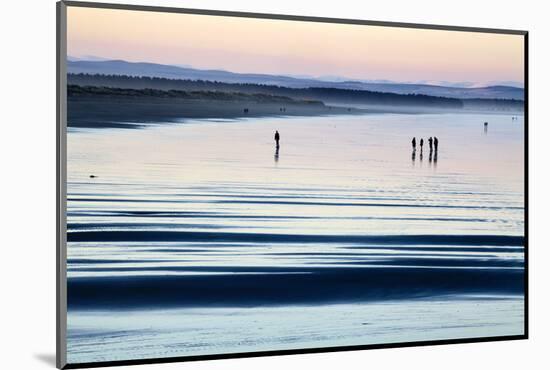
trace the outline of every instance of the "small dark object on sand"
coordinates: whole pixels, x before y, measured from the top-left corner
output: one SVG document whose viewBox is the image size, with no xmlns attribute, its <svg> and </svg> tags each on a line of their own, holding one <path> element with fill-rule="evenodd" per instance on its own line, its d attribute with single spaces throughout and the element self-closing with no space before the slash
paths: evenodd
<svg viewBox="0 0 550 370">
<path fill-rule="evenodd" d="M 89 177 L 91 178 L 95 178 L 98 176 L 94 175 L 90 175 Z"/>
</svg>

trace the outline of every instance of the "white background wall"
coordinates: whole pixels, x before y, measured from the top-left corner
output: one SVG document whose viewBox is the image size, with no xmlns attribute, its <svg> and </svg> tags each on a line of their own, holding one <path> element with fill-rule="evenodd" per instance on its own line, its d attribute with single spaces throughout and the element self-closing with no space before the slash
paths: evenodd
<svg viewBox="0 0 550 370">
<path fill-rule="evenodd" d="M 2 198 L 0 204 L 0 274 L 1 297 L 0 302 L 0 368 L 29 370 L 53 368 L 55 348 L 55 48 L 55 0 L 11 0 L 3 3 L 1 15 L 1 79 L 0 92 L 4 98 L 0 100 L 0 185 Z M 364 1 L 274 0 L 261 2 L 252 0 L 140 1 L 126 0 L 136 4 L 288 14 L 485 27 L 524 29 L 530 30 L 530 234 L 530 267 L 531 293 L 530 300 L 531 340 L 523 341 L 335 353 L 143 366 L 138 369 L 267 370 L 310 368 L 322 370 L 384 369 L 535 369 L 548 368 L 550 351 L 550 296 L 550 259 L 546 233 L 549 180 L 548 169 L 550 131 L 549 98 L 549 28 L 546 7 L 544 1 L 468 0 L 453 1 L 407 0 Z"/>
</svg>

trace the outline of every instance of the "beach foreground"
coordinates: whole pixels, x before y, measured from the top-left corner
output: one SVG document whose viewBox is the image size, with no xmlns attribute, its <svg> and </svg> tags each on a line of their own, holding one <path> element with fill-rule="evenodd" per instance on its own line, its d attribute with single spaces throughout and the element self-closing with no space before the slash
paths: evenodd
<svg viewBox="0 0 550 370">
<path fill-rule="evenodd" d="M 523 300 L 511 297 L 499 297 L 465 296 L 403 302 L 393 301 L 360 304 L 315 305 L 301 306 L 260 306 L 249 308 L 197 308 L 193 309 L 112 311 L 84 311 L 69 314 L 69 360 L 73 363 L 219 354 L 292 349 L 398 343 L 418 341 L 516 335 L 523 332 Z"/>
<path fill-rule="evenodd" d="M 381 114 L 311 117 L 252 118 L 236 120 L 192 120 L 141 124 L 140 129 L 70 128 L 68 136 L 68 360 L 73 363 L 243 352 L 520 335 L 524 327 L 524 241 L 523 118 L 513 119 L 506 114 Z M 410 149 L 410 138 L 437 136 L 441 142 L 437 153 Z M 276 129 L 281 133 L 281 147 L 277 150 L 272 136 Z"/>
</svg>

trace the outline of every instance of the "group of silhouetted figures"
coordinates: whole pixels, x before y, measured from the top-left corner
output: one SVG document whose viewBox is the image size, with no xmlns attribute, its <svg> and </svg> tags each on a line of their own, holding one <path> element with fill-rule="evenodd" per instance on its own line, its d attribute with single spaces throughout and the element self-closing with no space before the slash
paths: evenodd
<svg viewBox="0 0 550 370">
<path fill-rule="evenodd" d="M 286 107 L 280 107 L 279 110 L 281 112 L 286 112 Z M 243 111 L 243 113 L 248 114 L 249 112 L 249 108 L 244 108 Z"/>
<path fill-rule="evenodd" d="M 437 137 L 430 137 L 428 140 L 429 148 L 430 152 L 434 150 L 435 148 L 435 151 L 438 151 L 438 145 L 439 141 L 438 141 Z M 416 149 L 416 139 L 414 136 L 412 140 L 412 146 L 414 152 Z M 419 143 L 421 152 L 423 150 L 424 140 L 425 139 L 421 138 Z"/>
<path fill-rule="evenodd" d="M 434 136 L 433 138 L 431 137 L 426 141 L 428 141 L 429 149 L 429 161 L 431 162 L 433 157 L 433 162 L 437 162 L 438 146 L 439 142 L 438 138 Z M 412 150 L 413 148 L 412 156 L 412 160 L 414 161 L 416 157 L 416 137 L 413 137 L 412 142 Z M 423 158 L 423 150 L 424 140 L 422 137 L 419 142 L 420 150 L 420 160 L 424 159 Z"/>
</svg>

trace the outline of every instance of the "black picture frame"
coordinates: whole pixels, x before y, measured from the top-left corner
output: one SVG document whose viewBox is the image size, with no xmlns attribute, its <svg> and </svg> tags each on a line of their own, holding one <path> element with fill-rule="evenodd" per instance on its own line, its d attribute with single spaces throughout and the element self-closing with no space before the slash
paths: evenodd
<svg viewBox="0 0 550 370">
<path fill-rule="evenodd" d="M 241 12 L 150 6 L 70 1 L 61 1 L 56 4 L 57 18 L 57 90 L 56 111 L 57 129 L 56 162 L 57 176 L 56 197 L 57 201 L 56 218 L 57 237 L 56 270 L 56 364 L 58 369 L 70 369 L 165 363 L 272 356 L 365 350 L 374 349 L 411 347 L 518 340 L 529 339 L 529 171 L 529 111 L 528 107 L 529 75 L 528 31 L 519 30 L 470 27 L 349 19 Z M 67 26 L 66 11 L 67 7 L 77 7 L 128 10 L 248 18 L 362 25 L 487 33 L 520 35 L 524 37 L 524 188 L 524 334 L 520 335 L 420 341 L 378 344 L 267 351 L 176 357 L 83 363 L 73 364 L 66 362 L 66 320 L 67 316 L 66 265 L 67 261 L 66 192 L 66 146 L 67 122 L 66 111 L 67 105 L 66 82 L 66 44 Z"/>
</svg>

